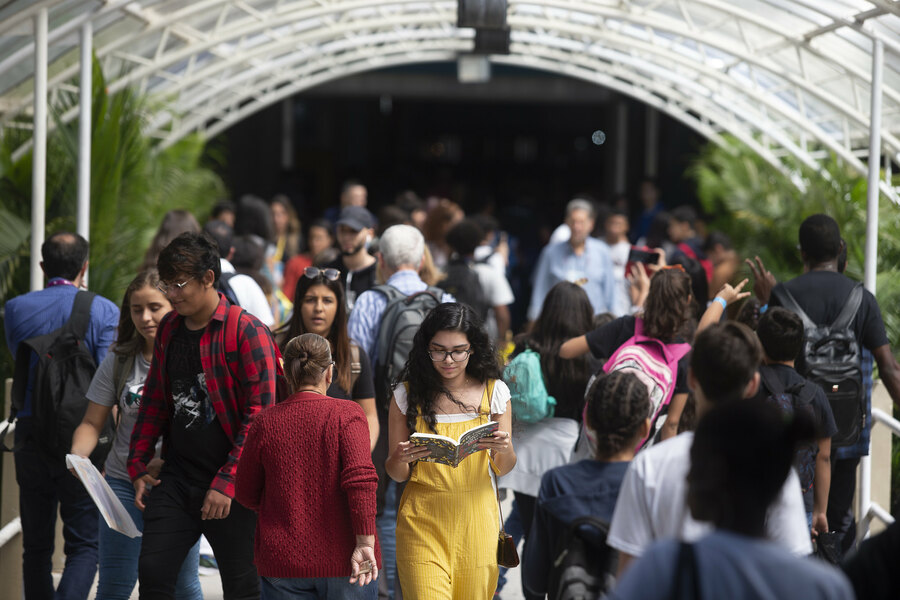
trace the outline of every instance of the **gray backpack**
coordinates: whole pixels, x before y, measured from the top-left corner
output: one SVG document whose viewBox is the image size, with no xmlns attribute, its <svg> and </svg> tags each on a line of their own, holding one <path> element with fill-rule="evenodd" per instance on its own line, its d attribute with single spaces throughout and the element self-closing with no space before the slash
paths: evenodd
<svg viewBox="0 0 900 600">
<path fill-rule="evenodd" d="M 392 394 L 391 390 L 408 359 L 413 345 L 413 339 L 421 324 L 429 312 L 440 303 L 444 292 L 438 288 L 430 286 L 425 290 L 407 296 L 391 285 L 380 285 L 371 289 L 387 296 L 388 303 L 383 314 L 376 347 L 375 374 L 376 399 L 380 407 L 387 407 Z"/>
</svg>

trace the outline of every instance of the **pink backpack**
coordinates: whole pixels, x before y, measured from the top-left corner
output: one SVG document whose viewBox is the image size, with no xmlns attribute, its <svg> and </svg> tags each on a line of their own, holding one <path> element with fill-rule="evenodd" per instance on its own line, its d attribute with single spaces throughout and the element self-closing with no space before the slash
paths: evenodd
<svg viewBox="0 0 900 600">
<path fill-rule="evenodd" d="M 670 402 L 674 392 L 677 376 L 678 362 L 692 349 L 689 343 L 680 343 L 666 344 L 655 338 L 648 337 L 643 334 L 643 321 L 639 318 L 635 319 L 635 334 L 616 350 L 603 367 L 603 372 L 624 371 L 633 373 L 647 386 L 651 402 L 651 427 L 649 439 L 652 440 L 665 421 L 665 415 L 659 415 Z M 646 438 L 638 445 L 639 449 L 649 442 Z"/>
</svg>

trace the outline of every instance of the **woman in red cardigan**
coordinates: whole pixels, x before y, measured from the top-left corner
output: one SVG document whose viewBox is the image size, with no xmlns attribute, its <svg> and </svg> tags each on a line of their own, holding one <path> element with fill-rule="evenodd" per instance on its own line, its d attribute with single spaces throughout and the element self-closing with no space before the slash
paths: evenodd
<svg viewBox="0 0 900 600">
<path fill-rule="evenodd" d="M 377 597 L 378 555 L 375 533 L 377 475 L 370 456 L 368 423 L 361 407 L 352 401 L 331 398 L 324 395 L 335 374 L 328 340 L 309 332 L 291 340 L 284 350 L 285 372 L 293 393 L 286 401 L 258 414 L 251 426 L 237 470 L 235 485 L 235 500 L 258 512 L 254 561 L 261 577 L 262 600 L 312 597 L 347 600 L 371 600 Z"/>
</svg>

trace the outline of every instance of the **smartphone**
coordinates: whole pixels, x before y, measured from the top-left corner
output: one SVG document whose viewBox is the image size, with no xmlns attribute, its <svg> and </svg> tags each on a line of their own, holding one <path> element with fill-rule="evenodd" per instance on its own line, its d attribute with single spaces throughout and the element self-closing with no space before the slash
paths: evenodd
<svg viewBox="0 0 900 600">
<path fill-rule="evenodd" d="M 657 264 L 659 260 L 659 251 L 652 250 L 636 247 L 632 247 L 629 253 L 628 260 L 629 263 L 642 263 Z"/>
</svg>

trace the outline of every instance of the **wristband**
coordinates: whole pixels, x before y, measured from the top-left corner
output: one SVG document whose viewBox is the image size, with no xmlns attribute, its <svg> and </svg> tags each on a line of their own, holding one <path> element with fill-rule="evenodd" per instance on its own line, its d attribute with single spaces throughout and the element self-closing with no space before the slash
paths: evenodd
<svg viewBox="0 0 900 600">
<path fill-rule="evenodd" d="M 766 312 L 768 308 L 768 304 L 764 304 L 766 305 L 761 306 L 759 310 L 759 314 L 762 315 Z"/>
<path fill-rule="evenodd" d="M 727 301 L 723 298 L 718 296 L 714 298 L 714 301 L 719 303 L 722 306 L 723 310 L 727 309 Z"/>
</svg>

